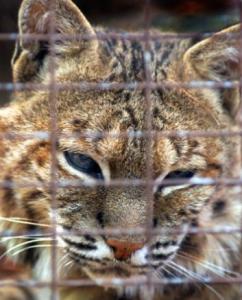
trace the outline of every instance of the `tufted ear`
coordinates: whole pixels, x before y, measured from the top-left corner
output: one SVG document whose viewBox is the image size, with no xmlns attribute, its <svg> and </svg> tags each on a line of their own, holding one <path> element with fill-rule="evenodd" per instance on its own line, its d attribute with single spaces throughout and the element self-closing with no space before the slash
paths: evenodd
<svg viewBox="0 0 242 300">
<path fill-rule="evenodd" d="M 19 27 L 20 39 L 17 44 L 12 62 L 14 76 L 14 80 L 18 82 L 26 82 L 31 81 L 36 77 L 49 54 L 49 45 L 48 41 L 24 38 L 23 34 L 48 34 L 50 31 L 50 21 L 52 16 L 54 16 L 54 21 L 55 33 L 66 35 L 70 37 L 78 35 L 92 36 L 96 34 L 94 30 L 75 4 L 70 0 L 61 0 L 55 1 L 54 11 L 50 11 L 50 0 L 23 0 L 19 13 Z M 90 51 L 97 51 L 98 41 L 95 39 L 77 39 L 76 41 L 69 39 L 60 38 L 54 42 L 54 52 L 59 56 L 77 54 L 78 52 L 87 50 Z"/>
<path fill-rule="evenodd" d="M 235 25 L 214 35 L 213 36 L 198 43 L 191 47 L 185 54 L 183 58 L 186 80 L 210 80 L 219 82 L 229 80 L 229 81 L 238 80 L 240 76 L 240 39 L 240 35 L 241 25 Z M 211 95 L 213 99 L 210 101 L 214 101 L 213 105 L 218 105 L 221 107 L 233 117 L 237 112 L 239 104 L 239 92 L 237 88 L 231 89 L 220 88 L 209 92 L 206 90 L 206 96 Z"/>
</svg>

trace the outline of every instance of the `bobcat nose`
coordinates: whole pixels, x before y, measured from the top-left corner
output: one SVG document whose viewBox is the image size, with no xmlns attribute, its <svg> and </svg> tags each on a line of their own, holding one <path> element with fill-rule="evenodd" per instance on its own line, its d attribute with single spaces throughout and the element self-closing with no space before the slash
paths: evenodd
<svg viewBox="0 0 242 300">
<path fill-rule="evenodd" d="M 125 241 L 121 241 L 113 239 L 109 239 L 108 238 L 107 243 L 113 250 L 115 258 L 122 261 L 127 259 L 133 255 L 131 254 L 137 250 L 141 249 L 144 245 L 143 243 L 136 243 Z"/>
</svg>

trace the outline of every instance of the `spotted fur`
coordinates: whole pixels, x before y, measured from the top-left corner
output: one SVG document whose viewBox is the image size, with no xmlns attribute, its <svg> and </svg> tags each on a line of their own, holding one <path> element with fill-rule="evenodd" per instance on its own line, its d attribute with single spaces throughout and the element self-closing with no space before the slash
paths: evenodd
<svg viewBox="0 0 242 300">
<path fill-rule="evenodd" d="M 196 185 L 201 177 L 218 178 L 236 178 L 239 173 L 239 139 L 235 137 L 165 137 L 153 136 L 148 140 L 139 133 L 146 130 L 147 103 L 144 89 L 109 89 L 68 89 L 52 92 L 37 89 L 17 92 L 14 101 L 0 112 L 0 128 L 2 133 L 11 132 L 22 134 L 39 133 L 39 137 L 1 139 L 1 182 L 6 183 L 1 189 L 0 228 L 14 233 L 29 232 L 47 234 L 51 228 L 53 213 L 53 192 L 50 187 L 53 144 L 42 132 L 50 132 L 50 102 L 56 97 L 57 121 L 59 137 L 57 145 L 57 178 L 61 183 L 77 181 L 84 186 L 62 187 L 56 189 L 54 213 L 56 215 L 58 242 L 57 258 L 61 279 L 82 279 L 90 278 L 96 283 L 117 277 L 144 276 L 150 271 L 155 278 L 166 279 L 188 278 L 195 280 L 211 276 L 223 278 L 234 277 L 239 270 L 240 250 L 240 238 L 238 233 L 224 234 L 188 234 L 189 229 L 196 228 L 206 229 L 216 226 L 226 226 L 239 227 L 241 206 L 238 188 L 209 185 Z M 231 35 L 239 33 L 239 24 L 199 42 L 189 39 L 165 38 L 149 42 L 148 48 L 143 41 L 110 38 L 106 39 L 60 40 L 54 42 L 52 52 L 48 43 L 21 38 L 13 59 L 13 74 L 15 82 L 48 84 L 51 80 L 50 68 L 51 64 L 50 52 L 55 53 L 55 72 L 56 82 L 65 84 L 83 82 L 141 83 L 147 79 L 145 71 L 148 67 L 152 82 L 188 82 L 192 80 L 236 80 L 239 75 L 239 41 Z M 238 89 L 207 88 L 191 89 L 183 87 L 172 88 L 167 86 L 150 92 L 151 128 L 159 132 L 179 130 L 202 130 L 206 131 L 236 128 L 235 116 L 239 105 Z M 116 237 L 110 234 L 101 235 L 77 234 L 82 229 L 124 228 L 129 229 L 147 225 L 148 202 L 145 186 L 95 186 L 93 179 L 69 165 L 63 152 L 70 151 L 87 155 L 97 162 L 107 183 L 114 179 L 145 180 L 148 145 L 152 162 L 152 177 L 158 184 L 154 186 L 152 207 L 154 214 L 153 225 L 156 229 L 162 228 L 165 233 L 152 236 L 148 242 L 144 234 L 122 234 L 118 239 L 132 243 L 142 243 L 144 247 L 135 251 L 127 261 L 115 260 L 113 250 L 106 241 Z M 21 238 L 3 238 L 2 242 L 7 246 L 9 256 L 30 266 L 32 279 L 51 280 L 51 239 L 38 239 L 32 236 L 27 239 Z M 238 286 L 191 284 L 180 284 L 157 286 L 153 292 L 156 300 L 199 299 L 205 300 L 224 299 L 240 299 Z M 56 32 L 65 35 L 94 34 L 108 31 L 92 27 L 71 0 L 58 0 L 55 7 Z M 24 0 L 20 9 L 19 20 L 20 34 L 47 33 L 51 13 L 46 0 Z M 147 299 L 149 290 L 144 287 L 132 288 L 118 287 L 112 288 L 74 288 L 61 291 L 61 300 L 90 299 L 115 299 L 129 297 L 133 299 Z M 162 187 L 162 179 L 179 170 L 194 172 L 195 176 L 184 185 Z M 35 294 L 42 299 L 51 291 L 45 290 Z M 113 136 L 120 133 L 130 133 L 130 136 Z M 27 244 L 28 250 L 20 252 Z M 114 135 L 101 135 L 108 132 Z"/>
</svg>

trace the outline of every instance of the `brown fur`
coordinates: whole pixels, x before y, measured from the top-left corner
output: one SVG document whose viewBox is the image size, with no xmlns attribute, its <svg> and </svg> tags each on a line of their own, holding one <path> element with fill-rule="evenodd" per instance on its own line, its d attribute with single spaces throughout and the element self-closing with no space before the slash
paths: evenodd
<svg viewBox="0 0 242 300">
<path fill-rule="evenodd" d="M 63 156 L 63 151 L 75 152 L 87 155 L 98 163 L 106 180 L 115 179 L 146 179 L 147 142 L 145 138 L 132 137 L 88 136 L 73 136 L 92 132 L 109 133 L 139 132 L 146 129 L 146 103 L 144 90 L 57 90 L 54 96 L 45 90 L 24 91 L 16 93 L 14 102 L 0 111 L 0 127 L 2 132 L 30 133 L 50 131 L 50 102 L 56 99 L 58 133 L 62 134 L 57 144 L 57 179 L 62 180 L 77 180 L 84 183 L 83 187 L 58 188 L 56 192 L 56 212 L 58 227 L 73 230 L 111 227 L 132 228 L 146 225 L 148 205 L 144 186 L 118 187 L 89 187 L 84 184 L 91 179 L 68 165 Z M 14 186 L 1 189 L 0 223 L 1 229 L 16 232 L 26 232 L 34 227 L 10 218 L 22 218 L 33 223 L 44 233 L 51 227 L 50 211 L 52 195 L 48 185 L 51 172 L 51 143 L 34 137 L 26 139 L 1 139 L 1 180 L 6 181 Z M 239 74 L 239 43 L 229 33 L 239 33 L 239 26 L 234 26 L 194 45 L 192 39 L 151 42 L 150 47 L 150 69 L 152 80 L 156 82 L 171 81 L 175 82 L 195 80 L 236 80 Z M 55 63 L 55 75 L 57 83 L 67 83 L 112 81 L 117 83 L 145 80 L 144 44 L 134 41 L 123 41 L 112 39 L 105 41 L 94 39 L 72 41 L 62 40 L 54 43 Z M 166 88 L 151 92 L 152 129 L 157 131 L 176 130 L 202 130 L 207 131 L 234 128 L 239 102 L 238 89 L 207 89 Z M 231 187 L 201 185 L 154 192 L 154 225 L 163 229 L 208 228 L 216 226 L 239 226 L 241 206 L 239 199 L 238 189 Z M 154 180 L 175 171 L 194 171 L 199 177 L 234 177 L 238 175 L 239 138 L 200 138 L 163 138 L 153 137 L 150 144 Z M 239 259 L 239 234 L 200 235 L 172 234 L 167 233 L 150 238 L 151 263 L 165 265 L 168 271 L 158 276 L 165 278 L 170 271 L 177 277 L 185 277 L 182 271 L 169 265 L 169 260 L 158 259 L 157 254 L 164 256 L 167 250 L 177 247 L 172 254 L 172 261 L 200 276 L 214 276 L 220 273 L 223 278 L 228 276 L 222 269 L 236 272 Z M 79 263 L 72 263 L 71 268 L 62 268 L 62 279 L 90 278 L 97 282 L 101 278 L 126 277 L 145 274 L 149 269 L 133 267 L 130 261 L 120 262 L 114 259 L 106 241 L 115 237 L 111 235 L 88 237 L 64 234 L 64 238 L 71 238 L 72 243 L 86 244 L 90 247 L 97 247 L 97 254 L 88 259 L 89 251 L 82 251 L 70 261 L 79 259 Z M 13 60 L 13 74 L 15 82 L 48 84 L 51 79 L 49 45 L 21 38 Z M 213 287 L 217 292 L 207 286 L 197 285 L 158 286 L 155 292 L 155 300 L 193 299 L 210 300 L 218 299 L 218 292 L 227 300 L 240 298 L 237 286 L 218 285 Z M 103 29 L 93 29 L 86 19 L 70 0 L 58 0 L 55 9 L 56 32 L 69 35 L 88 34 L 94 35 Z M 46 0 L 23 0 L 19 16 L 19 28 L 21 34 L 37 33 L 42 34 L 48 33 L 50 14 Z M 32 267 L 32 276 L 40 280 L 50 280 L 49 249 L 40 248 L 31 253 L 32 260 L 26 251 L 14 257 L 18 261 L 23 261 Z M 67 289 L 62 292 L 62 300 L 83 299 L 87 300 L 108 299 L 117 299 L 117 288 L 108 290 L 101 288 L 91 288 Z M 122 234 L 119 239 L 126 242 L 145 243 L 146 237 L 135 234 Z M 132 288 L 132 299 L 141 299 L 146 293 L 141 288 L 141 292 Z M 20 239 L 2 240 L 9 248 L 20 243 Z M 63 257 L 64 251 L 62 247 L 58 252 L 58 261 Z M 126 295 L 128 289 L 119 288 L 119 293 Z M 30 182 L 38 184 L 38 188 L 26 186 Z M 100 258 L 102 250 L 108 258 Z M 67 242 L 64 247 L 70 251 L 71 247 Z M 81 252 L 85 258 L 78 257 Z M 187 257 L 181 257 L 185 251 Z M 48 242 L 40 241 L 40 245 Z"/>
</svg>

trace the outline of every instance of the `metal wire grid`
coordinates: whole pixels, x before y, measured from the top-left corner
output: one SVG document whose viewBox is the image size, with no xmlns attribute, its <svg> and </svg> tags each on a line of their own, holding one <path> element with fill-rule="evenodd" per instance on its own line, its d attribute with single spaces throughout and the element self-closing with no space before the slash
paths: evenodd
<svg viewBox="0 0 242 300">
<path fill-rule="evenodd" d="M 90 186 L 90 183 L 81 183 L 77 181 L 57 181 L 57 140 L 65 135 L 58 132 L 57 115 L 57 93 L 61 90 L 77 90 L 81 91 L 92 90 L 143 90 L 145 95 L 146 126 L 144 131 L 115 134 L 111 134 L 107 132 L 92 132 L 65 136 L 66 137 L 99 137 L 110 136 L 116 139 L 125 136 L 139 138 L 144 137 L 147 142 L 146 150 L 147 154 L 145 179 L 130 180 L 126 179 L 114 180 L 108 183 L 104 182 L 96 182 L 91 185 L 117 186 L 144 186 L 148 205 L 147 210 L 147 226 L 129 229 L 115 228 L 102 229 L 98 228 L 84 229 L 72 234 L 112 234 L 118 236 L 126 233 L 146 235 L 148 242 L 153 235 L 168 232 L 160 228 L 152 228 L 153 212 L 153 188 L 156 183 L 152 178 L 151 140 L 155 137 L 177 137 L 181 138 L 204 137 L 223 137 L 234 136 L 241 139 L 242 133 L 242 105 L 238 114 L 238 121 L 239 129 L 230 130 L 198 131 L 166 131 L 158 132 L 153 130 L 152 125 L 151 100 L 150 96 L 153 90 L 161 89 L 165 87 L 176 88 L 183 87 L 192 89 L 209 88 L 224 88 L 229 89 L 242 86 L 242 66 L 239 81 L 225 81 L 221 82 L 207 81 L 175 82 L 152 82 L 150 68 L 150 44 L 151 40 L 170 39 L 180 39 L 198 36 L 206 38 L 212 34 L 188 33 L 159 35 L 150 31 L 150 0 L 145 0 L 144 11 L 144 22 L 146 26 L 143 33 L 119 33 L 115 32 L 98 34 L 94 36 L 79 35 L 73 36 L 61 35 L 62 40 L 105 39 L 112 37 L 118 39 L 143 41 L 145 45 L 144 61 L 145 65 L 145 74 L 143 82 L 125 82 L 121 83 L 103 82 L 96 83 L 88 82 L 76 82 L 65 84 L 60 84 L 56 81 L 55 70 L 55 54 L 53 50 L 55 41 L 59 39 L 60 35 L 55 33 L 55 0 L 49 0 L 49 11 L 52 12 L 49 25 L 49 33 L 43 35 L 39 34 L 23 35 L 22 37 L 29 40 L 47 41 L 50 45 L 50 62 L 49 66 L 50 80 L 49 84 L 15 83 L 0 83 L 0 90 L 14 91 L 31 90 L 36 89 L 49 91 L 50 132 L 34 132 L 30 133 L 18 132 L 8 132 L 0 134 L 0 139 L 18 139 L 22 140 L 34 138 L 51 141 L 51 178 L 48 186 L 51 193 L 52 211 L 52 219 L 51 230 L 48 235 L 53 238 L 51 251 L 52 255 L 51 263 L 52 275 L 52 282 L 41 282 L 33 279 L 22 281 L 10 282 L 14 285 L 45 287 L 50 287 L 52 291 L 51 299 L 58 299 L 58 287 L 67 287 L 94 286 L 94 282 L 88 279 L 72 280 L 59 280 L 57 274 L 57 266 L 56 255 L 57 251 L 56 238 L 58 234 L 56 230 L 56 209 L 57 205 L 56 194 L 58 188 L 71 187 Z M 146 277 L 134 276 L 126 279 L 116 278 L 99 280 L 99 283 L 111 286 L 145 285 L 151 291 L 153 286 L 157 285 L 189 283 L 202 281 L 194 279 L 175 278 L 171 279 L 154 279 L 149 272 Z M 242 178 L 202 178 L 193 181 L 194 185 L 209 185 L 242 186 Z M 187 233 L 194 234 L 216 234 L 242 232 L 242 228 L 225 226 L 221 227 L 203 229 L 191 228 Z M 211 284 L 242 284 L 242 276 L 234 278 L 204 278 L 202 282 Z M 40 182 L 13 182 L 4 181 L 0 183 L 0 188 L 29 187 L 38 187 Z M 19 35 L 15 33 L 0 34 L 0 41 L 19 40 Z M 164 186 L 168 184 L 183 184 L 183 179 L 163 180 L 160 184 Z M 238 0 L 234 2 L 238 9 L 242 23 L 242 2 Z M 0 236 L 2 237 L 17 236 L 13 232 L 3 231 Z M 20 233 L 32 237 L 40 234 L 35 232 Z M 9 282 L 5 280 L 0 280 L 0 286 L 5 286 Z M 240 39 L 242 50 L 242 32 L 236 38 Z M 177 229 L 170 232 L 180 232 Z M 149 298 L 153 298 L 151 292 Z"/>
</svg>

